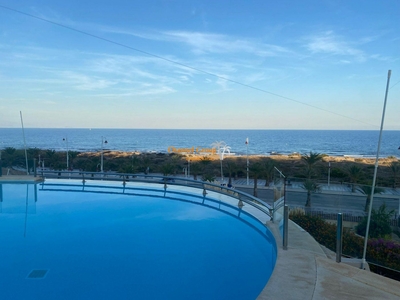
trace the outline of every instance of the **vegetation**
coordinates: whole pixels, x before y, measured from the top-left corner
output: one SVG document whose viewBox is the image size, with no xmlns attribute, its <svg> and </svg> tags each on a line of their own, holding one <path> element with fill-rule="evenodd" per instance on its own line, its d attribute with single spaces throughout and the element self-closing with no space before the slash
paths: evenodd
<svg viewBox="0 0 400 300">
<path fill-rule="evenodd" d="M 352 191 L 354 193 L 356 189 L 356 185 L 359 181 L 362 175 L 362 170 L 359 166 L 352 164 L 348 170 L 348 174 L 350 183 L 351 183 Z"/>
<path fill-rule="evenodd" d="M 306 179 L 306 180 L 302 185 L 301 187 L 307 191 L 307 198 L 305 206 L 307 207 L 311 207 L 311 194 L 319 191 L 320 190 L 320 186 L 314 181 L 310 179 Z"/>
<path fill-rule="evenodd" d="M 394 210 L 388 211 L 385 204 L 382 204 L 378 210 L 372 209 L 371 213 L 371 217 L 369 231 L 369 237 L 374 238 L 386 238 L 390 239 L 391 237 L 392 229 L 390 225 L 390 221 L 393 216 L 395 212 Z M 367 224 L 368 216 L 365 216 L 361 222 L 356 226 L 356 232 L 360 235 L 365 236 Z"/>
<path fill-rule="evenodd" d="M 315 174 L 315 167 L 317 163 L 321 161 L 324 156 L 325 155 L 318 153 L 310 151 L 309 154 L 303 154 L 301 157 L 302 160 L 305 165 L 305 171 L 306 177 L 307 179 L 311 179 Z"/>
<path fill-rule="evenodd" d="M 254 181 L 253 194 L 254 198 L 255 197 L 259 196 L 257 194 L 258 181 L 259 177 L 261 177 L 263 173 L 263 167 L 261 163 L 259 162 L 255 162 L 257 163 L 250 164 L 249 168 L 250 174 Z"/>
<path fill-rule="evenodd" d="M 399 161 L 395 160 L 397 161 L 392 162 L 389 167 L 390 167 L 391 173 L 392 171 L 393 188 L 396 188 L 397 186 L 397 178 L 400 173 L 400 165 Z"/>
<path fill-rule="evenodd" d="M 273 182 L 277 174 L 274 170 L 275 166 L 287 176 L 288 181 L 311 179 L 318 185 L 322 182 L 327 182 L 328 176 L 328 164 L 323 154 L 311 152 L 303 155 L 295 154 L 283 157 L 278 156 L 264 157 L 250 157 L 250 166 L 258 165 L 257 178 L 266 180 L 267 187 Z M 168 163 L 174 166 L 173 170 L 171 175 L 183 174 L 183 168 L 188 166 L 188 157 L 179 154 L 149 153 L 135 153 L 104 151 L 104 170 L 125 173 L 164 173 L 163 165 Z M 330 160 L 331 167 L 330 183 L 342 183 L 351 181 L 354 186 L 354 190 L 357 190 L 357 185 L 367 184 L 372 177 L 374 169 L 373 163 L 366 164 L 365 160 L 353 159 L 349 163 L 345 160 Z M 33 169 L 33 159 L 37 159 L 35 164 L 57 170 L 66 170 L 66 151 L 59 152 L 52 149 L 42 149 L 32 148 L 27 150 L 29 170 Z M 69 151 L 69 165 L 70 169 L 95 172 L 100 170 L 100 152 L 88 152 L 82 153 L 74 151 Z M 215 160 L 208 156 L 201 157 L 190 157 L 190 174 L 197 178 L 204 175 L 216 178 L 220 176 L 220 159 Z M 379 165 L 377 181 L 377 185 L 391 187 L 398 185 L 399 167 L 399 161 L 393 157 L 382 160 Z M 246 159 L 242 157 L 234 157 L 226 156 L 223 161 L 224 177 L 230 178 L 228 183 L 232 183 L 233 179 L 246 178 Z M 25 168 L 25 150 L 9 147 L 1 150 L 2 166 L 6 168 L 17 167 Z M 363 175 L 354 177 L 354 173 Z"/>
<path fill-rule="evenodd" d="M 366 199 L 365 209 L 364 207 L 364 209 L 366 213 L 369 209 L 369 207 L 371 200 L 372 190 L 372 186 L 370 185 L 363 185 L 358 187 L 358 190 L 368 197 Z M 374 194 L 379 194 L 383 192 L 384 190 L 383 188 L 377 187 L 375 186 L 374 190 Z"/>
<path fill-rule="evenodd" d="M 266 181 L 265 184 L 265 186 L 269 186 L 271 181 L 273 181 L 274 177 L 274 173 L 276 165 L 276 164 L 272 159 L 268 159 L 262 162 L 263 166 L 263 167 L 265 171 L 264 174 L 266 175 L 264 176 Z"/>
<path fill-rule="evenodd" d="M 290 219 L 307 231 L 317 242 L 333 251 L 336 251 L 336 225 L 328 223 L 318 217 L 310 216 L 298 211 L 290 214 Z M 369 239 L 368 244 L 366 257 L 367 261 L 389 268 L 400 271 L 400 244 L 384 239 Z M 344 227 L 343 234 L 343 246 L 342 250 L 343 254 L 351 257 L 362 258 L 364 240 L 362 237 L 358 236 L 348 229 Z"/>
</svg>

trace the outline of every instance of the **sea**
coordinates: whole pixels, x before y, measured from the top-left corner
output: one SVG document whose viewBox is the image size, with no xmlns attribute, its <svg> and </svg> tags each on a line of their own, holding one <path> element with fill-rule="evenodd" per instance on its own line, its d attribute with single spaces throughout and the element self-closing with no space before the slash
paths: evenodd
<svg viewBox="0 0 400 300">
<path fill-rule="evenodd" d="M 10 146 L 17 149 L 29 148 L 50 149 L 58 151 L 68 151 L 90 152 L 103 150 L 112 150 L 132 152 L 146 152 L 167 153 L 170 146 L 176 149 L 189 148 L 210 148 L 216 143 L 224 142 L 232 154 L 239 155 L 270 155 L 315 152 L 335 156 L 375 157 L 378 151 L 379 131 L 341 130 L 237 130 L 149 129 L 108 129 L 36 128 L 0 128 L 0 150 Z M 380 157 L 394 156 L 400 158 L 400 131 L 383 131 L 379 153 Z"/>
</svg>

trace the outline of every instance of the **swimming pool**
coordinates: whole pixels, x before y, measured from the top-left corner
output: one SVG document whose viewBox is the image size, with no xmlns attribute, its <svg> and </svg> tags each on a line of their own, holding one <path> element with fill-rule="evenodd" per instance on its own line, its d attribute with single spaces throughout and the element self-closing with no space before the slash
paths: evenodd
<svg viewBox="0 0 400 300">
<path fill-rule="evenodd" d="M 2 184 L 0 191 L 1 202 L 0 219 L 0 269 L 3 299 L 255 299 L 266 284 L 273 270 L 276 259 L 276 245 L 271 233 L 257 220 L 242 210 L 230 204 L 214 199 L 212 195 L 205 197 L 197 195 L 187 188 L 177 188 L 166 192 L 156 188 L 150 189 L 132 184 L 129 193 L 121 189 L 121 183 L 95 181 L 84 186 L 77 181 L 47 180 L 45 184 Z"/>
</svg>

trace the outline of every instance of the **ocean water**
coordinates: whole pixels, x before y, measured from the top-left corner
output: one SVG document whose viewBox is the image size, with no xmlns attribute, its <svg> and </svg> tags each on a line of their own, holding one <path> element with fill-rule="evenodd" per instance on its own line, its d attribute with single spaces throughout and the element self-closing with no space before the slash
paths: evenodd
<svg viewBox="0 0 400 300">
<path fill-rule="evenodd" d="M 107 140 L 107 144 L 103 144 L 104 149 L 125 151 L 154 152 L 166 153 L 171 145 L 176 148 L 211 148 L 212 143 L 223 141 L 230 147 L 230 152 L 239 155 L 254 154 L 268 155 L 275 153 L 286 154 L 295 153 L 306 153 L 311 151 L 336 156 L 348 155 L 353 156 L 376 157 L 379 136 L 379 131 L 327 130 L 186 130 L 164 129 L 47 129 L 25 128 L 25 138 L 27 148 L 53 149 L 57 151 L 66 151 L 67 143 L 64 138 L 68 139 L 68 149 L 76 151 L 97 151 L 102 148 L 102 140 Z M 393 156 L 400 157 L 400 131 L 383 131 L 380 153 L 381 157 Z M 0 128 L 0 150 L 10 146 L 19 149 L 24 148 L 23 131 L 19 128 Z M 245 144 L 246 138 L 250 139 L 249 144 Z"/>
</svg>

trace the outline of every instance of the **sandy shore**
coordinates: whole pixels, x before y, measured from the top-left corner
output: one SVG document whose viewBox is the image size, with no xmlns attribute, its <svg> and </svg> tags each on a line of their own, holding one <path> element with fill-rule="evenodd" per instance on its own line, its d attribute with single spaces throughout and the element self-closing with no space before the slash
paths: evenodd
<svg viewBox="0 0 400 300">
<path fill-rule="evenodd" d="M 369 165 L 371 164 L 375 164 L 375 157 L 369 157 L 347 156 L 330 156 L 326 155 L 328 156 L 324 156 L 323 161 L 328 162 L 353 162 L 365 164 Z M 280 161 L 297 160 L 301 159 L 301 154 L 294 154 L 284 155 L 278 154 L 276 155 L 249 155 L 249 159 L 253 159 L 265 157 Z M 104 156 L 115 157 L 132 157 L 132 155 L 150 155 L 171 155 L 168 153 L 162 154 L 154 153 L 150 153 L 114 151 L 104 151 Z M 182 157 L 190 158 L 191 161 L 197 161 L 203 159 L 205 156 L 211 160 L 218 160 L 220 159 L 219 155 L 205 155 L 191 154 L 187 155 L 183 154 Z M 397 158 L 392 156 L 393 157 L 385 157 L 379 159 L 379 163 L 385 164 L 389 164 L 394 161 L 398 160 Z M 246 155 L 225 155 L 224 159 L 246 158 Z M 101 152 L 84 152 L 79 155 L 99 156 Z"/>
<path fill-rule="evenodd" d="M 375 158 L 369 157 L 368 158 L 355 156 L 324 156 L 323 161 L 329 163 L 355 163 L 369 165 L 375 165 Z M 254 160 L 267 157 L 277 161 L 288 162 L 293 161 L 297 161 L 301 160 L 301 154 L 281 155 L 277 155 L 249 155 L 249 160 Z M 108 157 L 113 157 L 117 158 L 119 157 L 126 158 L 131 157 L 134 155 L 140 156 L 141 155 L 149 155 L 148 153 L 133 152 L 111 151 L 105 151 L 104 155 Z M 186 160 L 190 159 L 190 161 L 198 161 L 203 159 L 206 157 L 213 161 L 216 160 L 220 160 L 219 155 L 201 155 L 192 154 L 188 155 L 180 155 L 186 159 Z M 385 158 L 379 158 L 379 165 L 388 166 L 393 162 L 399 160 L 395 157 L 389 157 Z M 246 159 L 246 155 L 225 155 L 223 159 Z M 88 153 L 87 152 L 79 155 L 99 156 L 101 154 L 98 152 L 92 152 Z M 150 155 L 170 155 L 166 153 L 162 154 L 150 153 Z"/>
</svg>

